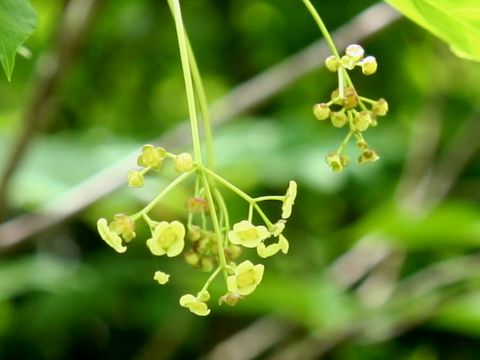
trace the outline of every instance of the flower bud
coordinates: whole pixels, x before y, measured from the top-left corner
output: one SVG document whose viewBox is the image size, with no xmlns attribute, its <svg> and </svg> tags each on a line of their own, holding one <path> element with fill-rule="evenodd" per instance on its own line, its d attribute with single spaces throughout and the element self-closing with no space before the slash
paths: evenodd
<svg viewBox="0 0 480 360">
<path fill-rule="evenodd" d="M 340 154 L 340 161 L 343 168 L 347 167 L 348 166 L 350 162 L 350 158 L 346 155 L 342 154 L 341 156 Z"/>
<path fill-rule="evenodd" d="M 366 56 L 368 57 L 364 58 L 362 62 L 361 61 L 362 73 L 365 75 L 370 75 L 375 73 L 377 69 L 377 62 L 374 56 Z"/>
<path fill-rule="evenodd" d="M 334 72 L 336 72 L 338 69 L 340 65 L 340 63 L 336 56 L 332 55 L 328 57 L 327 57 L 325 61 L 325 65 L 329 71 Z"/>
<path fill-rule="evenodd" d="M 378 116 L 385 116 L 387 113 L 389 109 L 389 107 L 388 103 L 385 99 L 381 98 L 373 105 L 372 110 L 373 113 Z"/>
<path fill-rule="evenodd" d="M 374 162 L 380 159 L 380 158 L 377 153 L 373 150 L 369 149 L 364 149 L 358 159 L 359 164 L 363 165 L 364 164 Z"/>
<path fill-rule="evenodd" d="M 186 262 L 190 265 L 193 266 L 197 266 L 200 260 L 200 256 L 195 252 L 192 250 L 187 251 L 184 256 Z"/>
<path fill-rule="evenodd" d="M 343 101 L 343 105 L 348 109 L 353 109 L 357 107 L 359 103 L 358 95 L 353 87 L 346 87 Z"/>
<path fill-rule="evenodd" d="M 139 188 L 144 186 L 144 177 L 142 173 L 136 170 L 130 170 L 127 175 L 127 178 L 128 186 L 131 187 Z"/>
<path fill-rule="evenodd" d="M 368 111 L 362 111 L 356 115 L 353 120 L 353 124 L 356 130 L 363 132 L 364 131 L 372 124 L 372 117 L 370 112 Z"/>
<path fill-rule="evenodd" d="M 364 50 L 360 45 L 356 44 L 350 44 L 346 49 L 345 53 L 353 59 L 357 61 L 361 60 L 363 58 L 364 54 Z"/>
<path fill-rule="evenodd" d="M 219 305 L 221 305 L 224 303 L 230 306 L 235 306 L 239 300 L 243 298 L 243 296 L 237 293 L 232 293 L 230 292 L 224 295 L 219 298 Z"/>
<path fill-rule="evenodd" d="M 114 221 L 112 221 L 110 225 L 110 229 L 120 236 L 126 241 L 130 241 L 136 236 L 135 231 L 135 223 L 131 218 L 124 214 L 119 213 L 114 216 Z"/>
<path fill-rule="evenodd" d="M 367 149 L 368 148 L 368 144 L 365 140 L 361 139 L 356 142 L 356 146 L 361 150 Z"/>
<path fill-rule="evenodd" d="M 225 249 L 225 253 L 228 259 L 231 260 L 235 259 L 236 258 L 240 255 L 242 251 L 241 247 L 236 245 L 231 244 Z"/>
<path fill-rule="evenodd" d="M 187 208 L 189 212 L 195 214 L 204 212 L 204 213 L 208 212 L 209 208 L 207 200 L 203 198 L 199 197 L 192 197 L 187 200 L 186 205 Z"/>
<path fill-rule="evenodd" d="M 191 225 L 188 230 L 188 234 L 187 236 L 190 241 L 195 242 L 201 239 L 203 234 L 202 230 L 199 226 L 195 225 Z"/>
<path fill-rule="evenodd" d="M 201 269 L 204 271 L 209 272 L 213 270 L 214 266 L 215 266 L 214 261 L 211 257 L 202 257 L 200 263 L 201 261 Z"/>
<path fill-rule="evenodd" d="M 357 62 L 357 60 L 356 60 L 350 56 L 346 55 L 343 55 L 341 59 L 341 65 L 346 69 L 350 70 L 354 69 L 355 66 Z"/>
<path fill-rule="evenodd" d="M 342 159 L 340 155 L 336 152 L 330 152 L 326 157 L 326 161 L 329 167 L 335 172 L 340 172 L 342 171 L 344 167 Z"/>
<path fill-rule="evenodd" d="M 347 115 L 343 112 L 341 111 L 339 112 L 331 112 L 331 121 L 333 126 L 339 128 L 343 127 L 348 121 Z"/>
<path fill-rule="evenodd" d="M 317 120 L 323 120 L 327 119 L 330 115 L 330 110 L 327 104 L 325 103 L 318 103 L 313 106 L 313 113 Z"/>
<path fill-rule="evenodd" d="M 194 165 L 192 157 L 189 153 L 182 153 L 174 157 L 174 167 L 177 172 L 182 173 L 187 172 L 192 170 Z"/>
</svg>

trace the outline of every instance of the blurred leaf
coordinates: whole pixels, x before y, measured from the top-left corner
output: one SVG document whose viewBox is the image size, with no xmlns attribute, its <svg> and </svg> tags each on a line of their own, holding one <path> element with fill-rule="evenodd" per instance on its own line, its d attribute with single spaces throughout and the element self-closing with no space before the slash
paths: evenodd
<svg viewBox="0 0 480 360">
<path fill-rule="evenodd" d="M 49 291 L 56 291 L 68 284 L 74 269 L 73 265 L 48 256 L 37 256 L 35 257 L 25 258 L 21 260 L 16 260 L 9 262 L 4 262 L 0 267 L 0 299 L 7 299 L 25 292 L 34 290 Z"/>
<path fill-rule="evenodd" d="M 480 2 L 475 0 L 385 0 L 391 5 L 401 12 L 407 17 L 449 44 L 453 52 L 458 56 L 463 58 L 480 62 Z"/>
<path fill-rule="evenodd" d="M 446 304 L 442 307 L 433 321 L 433 324 L 437 327 L 456 332 L 460 332 L 480 337 L 480 291 L 475 291 L 456 298 Z"/>
<path fill-rule="evenodd" d="M 28 0 L 2 0 L 0 3 L 0 60 L 7 76 L 10 82 L 14 65 L 16 53 L 18 49 L 22 44 L 33 32 L 36 26 L 36 13 L 34 9 L 31 5 Z"/>
<path fill-rule="evenodd" d="M 406 246 L 412 249 L 441 249 L 476 248 L 480 247 L 480 212 L 478 208 L 467 203 L 443 203 L 430 214 L 423 216 L 399 210 L 395 205 L 386 205 L 376 209 L 359 222 L 357 229 L 361 234 L 365 234 L 374 232 L 384 234 L 385 238 L 398 244 Z"/>
</svg>

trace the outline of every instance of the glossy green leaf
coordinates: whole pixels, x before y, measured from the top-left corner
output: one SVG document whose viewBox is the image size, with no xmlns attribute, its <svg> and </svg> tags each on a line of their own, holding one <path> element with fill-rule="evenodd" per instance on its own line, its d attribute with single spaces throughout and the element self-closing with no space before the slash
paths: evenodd
<svg viewBox="0 0 480 360">
<path fill-rule="evenodd" d="M 407 17 L 449 44 L 453 52 L 458 56 L 463 58 L 480 62 L 480 2 L 477 0 L 385 0 L 391 5 Z"/>
<path fill-rule="evenodd" d="M 28 0 L 2 0 L 0 3 L 0 60 L 7 76 L 8 80 L 10 81 L 14 65 L 16 53 L 18 49 L 23 43 L 33 32 L 35 28 L 37 20 L 35 11 Z"/>
</svg>

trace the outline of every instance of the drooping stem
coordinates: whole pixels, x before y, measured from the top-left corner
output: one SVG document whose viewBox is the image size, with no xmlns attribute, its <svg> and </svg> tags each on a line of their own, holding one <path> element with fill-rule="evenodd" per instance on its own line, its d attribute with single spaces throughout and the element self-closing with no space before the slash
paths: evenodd
<svg viewBox="0 0 480 360">
<path fill-rule="evenodd" d="M 340 59 L 340 57 L 333 40 L 329 32 L 319 14 L 315 8 L 310 1 L 311 0 L 302 0 L 305 5 L 317 24 L 325 39 L 333 55 L 339 59 Z"/>
<path fill-rule="evenodd" d="M 184 173 L 180 175 L 175 179 L 161 192 L 145 207 L 140 211 L 136 213 L 131 216 L 132 220 L 136 220 L 144 214 L 147 214 L 161 199 L 178 185 L 186 179 L 194 170 L 192 170 L 192 171 Z"/>
<path fill-rule="evenodd" d="M 194 156 L 196 162 L 201 165 L 203 164 L 202 157 L 199 132 L 195 101 L 195 97 L 189 59 L 187 41 L 183 22 L 179 0 L 167 0 L 171 6 L 176 28 L 181 61 L 184 78 L 188 109 L 190 119 Z"/>
<path fill-rule="evenodd" d="M 225 281 L 227 280 L 227 266 L 222 238 L 222 233 L 216 210 L 214 201 L 211 189 L 206 175 L 204 171 L 202 171 L 201 174 L 204 187 L 206 195 L 210 208 L 210 212 L 215 233 L 217 239 L 218 253 L 220 264 L 223 270 Z"/>
<path fill-rule="evenodd" d="M 267 226 L 272 226 L 272 223 L 261 209 L 253 198 L 225 179 L 207 168 L 203 168 L 206 173 L 214 179 L 223 185 L 231 190 L 246 201 L 248 203 L 255 209 Z"/>
<path fill-rule="evenodd" d="M 222 267 L 220 265 L 210 276 L 207 280 L 204 285 L 200 291 L 200 292 L 207 291 L 210 285 L 220 272 L 222 269 Z"/>
<path fill-rule="evenodd" d="M 193 81 L 198 97 L 199 104 L 203 122 L 205 140 L 206 144 L 207 158 L 207 166 L 211 169 L 213 169 L 214 163 L 213 135 L 212 128 L 212 121 L 208 105 L 208 101 L 198 66 L 195 57 L 195 56 L 187 35 L 187 42 L 189 58 L 190 62 Z"/>
<path fill-rule="evenodd" d="M 208 101 L 196 59 L 185 28 L 182 29 L 185 37 L 189 64 L 194 87 L 198 96 L 200 111 L 202 117 L 206 144 L 207 156 L 207 164 L 209 168 L 213 168 L 214 161 L 213 140 L 213 135 L 211 123 L 211 117 L 208 105 Z M 167 0 L 168 3 L 173 16 L 175 16 L 172 0 Z"/>
</svg>

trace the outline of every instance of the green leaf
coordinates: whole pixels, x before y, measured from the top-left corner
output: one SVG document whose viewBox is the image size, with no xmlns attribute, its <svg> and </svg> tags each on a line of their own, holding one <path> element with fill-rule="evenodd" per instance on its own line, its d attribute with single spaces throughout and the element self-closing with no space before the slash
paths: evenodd
<svg viewBox="0 0 480 360">
<path fill-rule="evenodd" d="M 0 0 L 0 60 L 5 71 L 7 77 L 10 82 L 14 65 L 16 53 L 18 49 L 23 43 L 33 32 L 36 26 L 37 20 L 36 13 L 34 9 L 31 5 L 28 0 Z"/>
<path fill-rule="evenodd" d="M 391 5 L 406 16 L 435 35 L 449 44 L 453 52 L 458 56 L 467 59 L 480 62 L 480 1 L 476 0 L 385 0 Z"/>
</svg>

